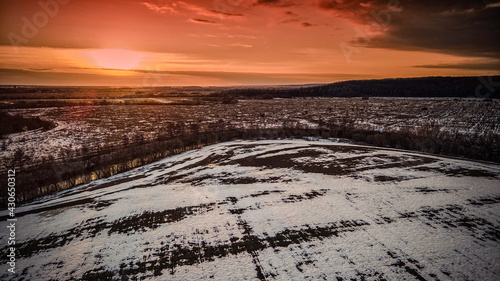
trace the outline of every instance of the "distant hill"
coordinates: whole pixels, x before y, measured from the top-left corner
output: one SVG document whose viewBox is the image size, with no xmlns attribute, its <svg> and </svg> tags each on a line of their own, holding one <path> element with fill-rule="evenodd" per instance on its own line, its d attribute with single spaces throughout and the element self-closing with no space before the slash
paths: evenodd
<svg viewBox="0 0 500 281">
<path fill-rule="evenodd" d="M 298 88 L 274 88 L 270 89 L 260 88 L 232 89 L 216 93 L 216 95 L 229 95 L 238 96 L 244 98 L 281 98 L 304 97 L 459 97 L 500 98 L 500 76 L 494 76 L 492 77 L 436 77 L 414 78 L 383 79 L 379 80 L 359 80 L 339 82 L 329 84 Z"/>
</svg>

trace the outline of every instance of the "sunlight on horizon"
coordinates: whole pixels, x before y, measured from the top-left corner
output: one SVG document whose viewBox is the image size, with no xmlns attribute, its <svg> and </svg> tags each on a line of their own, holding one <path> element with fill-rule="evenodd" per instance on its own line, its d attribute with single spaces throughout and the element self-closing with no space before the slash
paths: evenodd
<svg viewBox="0 0 500 281">
<path fill-rule="evenodd" d="M 108 70 L 131 70 L 137 67 L 143 61 L 144 55 L 143 53 L 121 49 L 97 49 L 95 50 L 87 51 L 87 55 L 91 58 L 93 63 L 98 67 Z"/>
</svg>

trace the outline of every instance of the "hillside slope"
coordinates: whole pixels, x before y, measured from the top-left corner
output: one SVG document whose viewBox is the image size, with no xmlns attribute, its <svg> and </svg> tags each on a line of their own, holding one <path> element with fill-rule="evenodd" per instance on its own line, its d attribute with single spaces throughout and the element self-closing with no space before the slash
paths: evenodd
<svg viewBox="0 0 500 281">
<path fill-rule="evenodd" d="M 17 209 L 18 225 L 18 271 L 12 280 L 290 280 L 448 280 L 498 280 L 500 273 L 500 170 L 499 166 L 427 156 L 406 152 L 328 142 L 297 140 L 278 140 L 274 141 L 238 141 L 214 145 L 167 158 L 159 162 L 48 197 Z M 2 261 L 0 279 L 9 279 L 6 261 Z M 6 228 L 5 212 L 1 212 L 1 229 Z M 8 234 L 2 231 L 0 238 L 3 246 Z M 1 248 L 1 257 L 5 259 L 7 248 Z"/>
</svg>

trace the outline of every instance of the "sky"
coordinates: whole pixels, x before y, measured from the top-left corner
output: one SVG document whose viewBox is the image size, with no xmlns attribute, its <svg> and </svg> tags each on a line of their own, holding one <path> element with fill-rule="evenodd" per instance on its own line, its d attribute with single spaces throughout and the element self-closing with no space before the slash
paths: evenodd
<svg viewBox="0 0 500 281">
<path fill-rule="evenodd" d="M 325 83 L 347 80 L 431 76 L 483 76 L 500 74 L 500 0 L 483 1 L 449 0 L 313 0 L 307 1 L 285 0 L 193 0 L 177 1 L 155 0 L 1 0 L 0 5 L 0 84 L 7 85 L 129 86 L 183 86 L 271 85 Z"/>
</svg>

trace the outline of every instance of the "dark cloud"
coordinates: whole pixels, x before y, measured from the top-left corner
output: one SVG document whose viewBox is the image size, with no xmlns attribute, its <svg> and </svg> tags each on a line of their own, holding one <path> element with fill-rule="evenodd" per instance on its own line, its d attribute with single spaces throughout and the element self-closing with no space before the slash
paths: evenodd
<svg viewBox="0 0 500 281">
<path fill-rule="evenodd" d="M 263 5 L 281 7 L 288 7 L 296 5 L 293 1 L 287 0 L 256 0 L 255 2 L 254 0 L 254 5 Z"/>
<path fill-rule="evenodd" d="M 353 37 L 364 37 L 365 41 L 355 39 L 352 43 L 361 42 L 366 43 L 368 47 L 386 48 L 402 50 L 421 50 L 432 51 L 463 56 L 486 57 L 496 58 L 500 57 L 500 1 L 450 0 L 439 1 L 423 0 L 414 1 L 404 0 L 360 0 L 354 1 L 320 0 L 316 3 L 320 9 L 331 11 L 337 16 L 347 18 L 359 24 L 364 24 L 366 28 L 361 35 L 353 30 Z"/>
<path fill-rule="evenodd" d="M 293 12 L 289 10 L 283 13 L 285 14 L 286 19 L 281 22 L 284 23 L 293 23 L 298 24 L 302 27 L 310 27 L 317 26 L 317 24 L 313 24 L 307 21 L 306 21 L 296 13 Z"/>
<path fill-rule="evenodd" d="M 300 24 L 304 27 L 312 27 L 317 25 L 313 24 L 312 24 L 308 22 L 303 22 Z"/>
<path fill-rule="evenodd" d="M 120 78 L 121 77 L 104 76 L 97 74 L 63 72 L 51 71 L 38 71 L 26 69 L 22 69 L 0 68 L 0 83 L 6 85 L 13 85 L 17 84 L 30 85 L 81 85 L 81 81 L 91 81 L 94 83 L 101 85 L 119 85 Z M 80 81 L 75 84 L 74 81 Z M 124 84 L 121 81 L 120 84 Z"/>
<path fill-rule="evenodd" d="M 282 21 L 282 23 L 287 23 L 285 24 L 292 23 L 301 24 L 299 25 L 306 28 L 308 27 L 312 27 L 317 26 L 317 24 L 313 24 L 308 22 L 302 21 L 301 20 L 296 18 L 291 18 L 293 19 L 287 19 Z"/>
<path fill-rule="evenodd" d="M 240 13 L 231 13 L 215 10 L 208 10 L 208 11 L 213 13 L 217 15 L 220 15 L 230 17 L 243 17 L 244 15 Z"/>
<path fill-rule="evenodd" d="M 427 65 L 419 65 L 413 67 L 421 68 L 442 69 L 453 69 L 474 70 L 499 70 L 500 68 L 500 61 L 496 61 L 487 63 L 467 63 L 449 64 L 443 63 L 439 64 Z"/>
<path fill-rule="evenodd" d="M 191 23 L 192 22 L 206 24 L 220 24 L 216 22 L 211 20 L 195 18 L 190 18 Z"/>
</svg>

